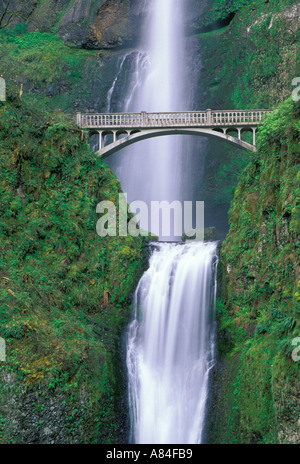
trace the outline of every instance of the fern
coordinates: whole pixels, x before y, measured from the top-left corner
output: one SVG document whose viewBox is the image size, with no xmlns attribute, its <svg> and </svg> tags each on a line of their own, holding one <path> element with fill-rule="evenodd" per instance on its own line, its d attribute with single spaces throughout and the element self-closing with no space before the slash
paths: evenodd
<svg viewBox="0 0 300 464">
<path fill-rule="evenodd" d="M 286 313 L 280 309 L 276 308 L 274 308 L 270 310 L 270 312 L 272 316 L 272 320 L 282 321 L 283 320 L 288 317 Z"/>
</svg>

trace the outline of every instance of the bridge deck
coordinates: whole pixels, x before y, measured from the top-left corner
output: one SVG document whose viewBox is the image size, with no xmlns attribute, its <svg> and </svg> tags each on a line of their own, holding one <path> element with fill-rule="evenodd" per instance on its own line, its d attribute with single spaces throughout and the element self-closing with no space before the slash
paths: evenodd
<svg viewBox="0 0 300 464">
<path fill-rule="evenodd" d="M 232 126 L 237 127 L 256 126 L 262 122 L 264 115 L 272 111 L 266 109 L 264 110 L 228 110 L 224 111 L 218 110 L 211 110 L 196 112 L 180 112 L 158 113 L 149 113 L 145 112 L 137 113 L 121 113 L 85 114 L 77 113 L 77 123 L 80 128 L 87 129 L 140 129 L 181 127 L 228 127 Z"/>
</svg>

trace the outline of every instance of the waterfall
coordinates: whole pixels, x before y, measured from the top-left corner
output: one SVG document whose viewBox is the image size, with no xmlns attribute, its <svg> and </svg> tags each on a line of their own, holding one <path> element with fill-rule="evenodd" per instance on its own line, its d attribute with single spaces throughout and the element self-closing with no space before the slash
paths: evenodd
<svg viewBox="0 0 300 464">
<path fill-rule="evenodd" d="M 148 271 L 142 276 L 135 294 L 134 317 L 128 329 L 127 350 L 127 361 L 131 423 L 131 442 L 157 444 L 184 444 L 201 443 L 202 438 L 208 389 L 209 372 L 214 362 L 214 310 L 216 286 L 217 243 L 197 243 L 186 244 L 162 243 L 154 245 Z M 107 112 L 167 112 L 192 110 L 191 98 L 193 85 L 188 79 L 186 67 L 185 44 L 183 28 L 184 0 L 149 0 L 143 4 L 148 9 L 144 29 L 144 36 L 137 50 L 128 52 L 119 59 L 118 70 L 107 96 Z M 149 206 L 152 201 L 181 201 L 199 199 L 195 193 L 197 183 L 198 192 L 204 165 L 203 144 L 197 139 L 197 154 L 185 136 L 165 136 L 133 145 L 112 156 L 108 162 L 120 179 L 123 191 L 127 193 L 129 203 L 138 200 L 146 202 Z M 171 236 L 160 238 L 169 241 L 176 238 L 171 232 Z M 149 228 L 141 223 L 141 228 Z"/>
<path fill-rule="evenodd" d="M 140 281 L 135 294 L 134 309 L 134 318 L 128 329 L 127 362 L 129 385 L 129 402 L 131 413 L 131 441 L 140 444 L 194 444 L 201 443 L 205 414 L 205 408 L 208 391 L 208 380 L 209 372 L 214 362 L 214 310 L 216 289 L 217 243 L 202 243 L 198 242 L 183 245 L 169 244 L 157 244 L 150 260 L 149 268 L 144 274 Z"/>
<path fill-rule="evenodd" d="M 139 50 L 125 54 L 120 60 L 117 75 L 108 94 L 107 105 L 107 111 L 120 112 L 161 112 L 189 110 L 186 96 L 185 85 L 186 80 L 184 63 L 183 0 L 150 0 L 147 4 L 148 11 L 144 26 L 144 36 L 139 46 Z M 121 182 L 123 191 L 127 193 L 129 203 L 136 200 L 144 201 L 149 206 L 152 201 L 183 201 L 190 198 L 190 182 L 182 183 L 183 175 L 183 158 L 187 155 L 184 145 L 185 136 L 165 136 L 154 139 L 142 141 L 111 156 L 108 162 Z M 164 237 L 165 240 L 174 240 L 174 235 L 169 237 Z M 141 224 L 142 228 L 147 228 L 145 225 Z M 122 82 L 122 87 L 117 84 Z"/>
<path fill-rule="evenodd" d="M 107 95 L 107 103 L 106 108 L 108 113 L 113 111 L 128 112 L 132 111 L 133 101 L 136 93 L 141 87 L 143 84 L 145 74 L 147 69 L 148 59 L 147 53 L 140 51 L 135 51 L 124 54 L 119 61 L 117 74 Z M 122 99 L 118 98 L 114 105 L 113 104 L 112 100 L 119 82 L 122 89 L 126 88 L 126 92 Z M 128 80 L 128 67 L 130 70 L 130 76 Z"/>
</svg>

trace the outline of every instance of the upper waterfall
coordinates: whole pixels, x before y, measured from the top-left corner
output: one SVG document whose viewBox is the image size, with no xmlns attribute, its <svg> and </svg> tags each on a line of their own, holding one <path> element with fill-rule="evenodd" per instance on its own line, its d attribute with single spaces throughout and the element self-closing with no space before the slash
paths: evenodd
<svg viewBox="0 0 300 464">
<path fill-rule="evenodd" d="M 185 64 L 183 19 L 184 11 L 184 2 L 180 0 L 153 0 L 147 3 L 147 14 L 143 29 L 143 36 L 138 50 L 129 52 L 120 58 L 118 73 L 113 82 L 108 95 L 107 111 L 133 112 L 150 111 L 178 111 L 189 110 L 186 94 L 186 73 Z M 184 168 L 183 163 L 187 160 L 188 149 L 183 136 L 176 135 L 143 141 L 136 145 L 123 149 L 121 153 L 113 155 L 108 162 L 114 170 L 121 182 L 123 191 L 127 193 L 129 202 L 140 200 L 150 205 L 151 201 L 182 201 L 191 199 L 193 187 L 183 174 Z M 118 94 L 118 84 L 123 81 L 122 94 Z M 169 238 L 160 236 L 166 240 L 174 239 L 174 230 Z"/>
</svg>

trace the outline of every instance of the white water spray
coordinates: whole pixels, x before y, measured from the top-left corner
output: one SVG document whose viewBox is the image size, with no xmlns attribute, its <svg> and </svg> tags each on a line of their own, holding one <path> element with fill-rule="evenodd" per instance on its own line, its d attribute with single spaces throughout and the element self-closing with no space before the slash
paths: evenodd
<svg viewBox="0 0 300 464">
<path fill-rule="evenodd" d="M 184 96 L 185 81 L 183 22 L 183 0 L 149 0 L 147 4 L 148 12 L 144 27 L 144 36 L 139 51 L 127 53 L 120 61 L 118 74 L 113 83 L 108 95 L 107 110 L 121 112 L 163 112 L 188 110 L 187 102 Z M 182 160 L 185 156 L 183 136 L 167 136 L 140 142 L 112 156 L 108 161 L 121 182 L 123 191 L 127 193 L 129 202 L 140 200 L 146 202 L 149 206 L 151 201 L 165 201 L 172 202 L 176 200 L 183 201 L 191 197 L 189 190 L 190 186 L 183 186 Z M 118 81 L 124 83 L 123 92 L 119 92 Z M 146 228 L 143 223 L 141 228 Z"/>
<path fill-rule="evenodd" d="M 129 384 L 129 402 L 131 414 L 131 442 L 155 444 L 186 444 L 201 443 L 202 439 L 208 390 L 209 372 L 214 362 L 214 308 L 216 287 L 217 243 L 192 243 L 187 245 L 157 244 L 150 260 L 149 268 L 140 281 L 135 296 L 135 315 L 128 332 L 127 361 Z M 107 112 L 161 112 L 190 110 L 186 96 L 189 91 L 185 67 L 183 23 L 184 9 L 184 0 L 147 0 L 148 15 L 144 28 L 144 39 L 139 51 L 128 52 L 120 60 L 117 73 L 107 97 Z M 135 200 L 142 200 L 150 205 L 150 201 L 168 201 L 192 199 L 193 193 L 190 172 L 186 168 L 185 160 L 192 161 L 183 136 L 172 136 L 144 141 L 123 150 L 108 160 L 119 178 L 130 203 Z M 181 182 L 186 172 L 188 181 Z"/>
<path fill-rule="evenodd" d="M 217 243 L 198 243 L 182 245 L 159 244 L 151 257 L 149 268 L 140 281 L 135 296 L 135 317 L 129 328 L 127 351 L 127 363 L 129 382 L 129 401 L 131 413 L 131 441 L 140 444 L 192 444 L 201 443 L 205 414 L 205 409 L 208 392 L 208 382 L 209 372 L 214 362 L 214 310 L 216 289 Z"/>
<path fill-rule="evenodd" d="M 115 111 L 129 112 L 132 111 L 133 104 L 133 100 L 143 84 L 144 78 L 148 64 L 148 57 L 147 53 L 140 51 L 126 53 L 119 61 L 117 74 L 107 95 L 107 103 L 106 108 L 108 113 Z M 122 88 L 126 87 L 127 89 L 125 96 L 121 101 L 119 100 L 117 108 L 113 108 L 112 101 L 113 95 L 120 80 Z M 129 62 L 128 66 L 132 69 L 131 76 L 128 83 L 126 82 L 127 70 L 126 71 L 127 62 Z"/>
</svg>

